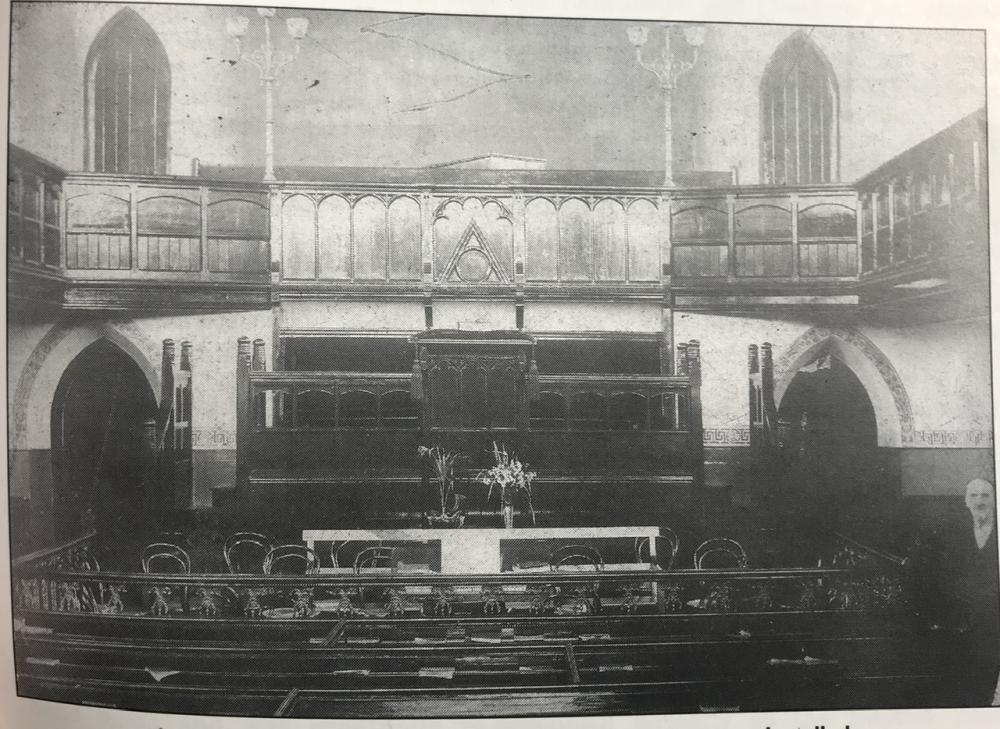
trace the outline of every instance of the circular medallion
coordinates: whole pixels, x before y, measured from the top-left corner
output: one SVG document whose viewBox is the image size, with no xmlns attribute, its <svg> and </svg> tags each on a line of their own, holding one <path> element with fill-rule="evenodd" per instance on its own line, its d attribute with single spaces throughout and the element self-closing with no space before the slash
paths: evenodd
<svg viewBox="0 0 1000 729">
<path fill-rule="evenodd" d="M 462 281 L 473 283 L 482 282 L 488 278 L 492 270 L 492 266 L 488 258 L 482 251 L 471 249 L 463 253 L 458 262 L 455 270 Z"/>
</svg>

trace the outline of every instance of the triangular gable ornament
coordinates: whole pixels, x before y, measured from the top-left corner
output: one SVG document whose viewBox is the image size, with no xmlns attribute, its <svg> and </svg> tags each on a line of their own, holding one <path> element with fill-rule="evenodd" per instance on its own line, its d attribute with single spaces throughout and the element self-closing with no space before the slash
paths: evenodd
<svg viewBox="0 0 1000 729">
<path fill-rule="evenodd" d="M 468 283 L 505 282 L 509 281 L 508 272 L 487 243 L 485 237 L 475 221 L 471 221 L 444 269 L 441 280 Z"/>
</svg>

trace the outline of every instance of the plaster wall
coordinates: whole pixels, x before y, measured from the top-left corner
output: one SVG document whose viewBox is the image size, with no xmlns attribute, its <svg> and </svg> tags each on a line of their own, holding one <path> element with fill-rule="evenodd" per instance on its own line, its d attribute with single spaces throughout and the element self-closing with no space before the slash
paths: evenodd
<svg viewBox="0 0 1000 729">
<path fill-rule="evenodd" d="M 692 168 L 724 170 L 737 166 L 741 183 L 759 183 L 759 91 L 765 68 L 778 45 L 796 32 L 804 32 L 831 63 L 839 86 L 841 182 L 852 182 L 903 151 L 985 105 L 984 35 L 977 31 L 767 26 L 731 24 L 710 26 L 698 66 L 683 81 L 673 106 L 681 108 L 681 126 L 675 133 L 675 155 L 689 157 Z"/>
<path fill-rule="evenodd" d="M 415 167 L 495 152 L 543 158 L 550 169 L 661 169 L 663 162 L 663 95 L 655 78 L 637 65 L 625 32 L 629 22 L 422 16 L 371 27 L 392 17 L 380 14 L 295 11 L 311 19 L 311 28 L 297 60 L 283 72 L 277 94 L 277 164 Z M 984 104 L 984 35 L 975 31 L 804 27 L 832 63 L 840 87 L 841 179 L 848 182 Z M 256 69 L 235 59 L 236 49 L 224 31 L 227 7 L 131 5 L 161 38 L 172 66 L 171 172 L 187 175 L 194 157 L 215 164 L 261 164 L 263 132 L 262 98 Z M 123 6 L 100 3 L 16 3 L 13 14 L 11 141 L 71 170 L 82 169 L 84 157 L 82 81 L 87 50 L 100 29 Z M 761 76 L 772 53 L 797 27 L 710 24 L 696 67 L 682 79 L 674 97 L 674 153 L 678 169 L 739 169 L 742 182 L 758 179 L 758 95 Z M 478 91 L 484 75 L 454 58 L 509 74 L 511 79 Z M 646 55 L 658 55 L 662 34 L 651 31 Z M 275 37 L 291 46 L 279 21 Z M 246 47 L 255 48 L 260 38 L 249 36 Z M 248 12 L 255 30 L 260 19 Z"/>
<path fill-rule="evenodd" d="M 527 302 L 525 306 L 525 329 L 529 331 L 552 332 L 623 332 L 654 333 L 662 330 L 661 305 L 654 303 Z"/>
</svg>

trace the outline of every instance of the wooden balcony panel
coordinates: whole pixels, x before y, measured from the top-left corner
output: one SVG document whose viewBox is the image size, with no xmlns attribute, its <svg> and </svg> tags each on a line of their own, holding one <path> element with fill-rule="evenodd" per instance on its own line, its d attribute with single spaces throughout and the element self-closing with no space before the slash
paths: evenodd
<svg viewBox="0 0 1000 729">
<path fill-rule="evenodd" d="M 971 247 L 986 249 L 987 243 L 986 216 L 987 209 L 986 128 L 985 110 L 980 110 L 918 144 L 882 165 L 861 180 L 857 185 L 864 209 L 862 269 L 866 278 L 882 282 L 893 269 L 906 277 L 910 262 L 930 258 L 944 258 Z"/>
</svg>

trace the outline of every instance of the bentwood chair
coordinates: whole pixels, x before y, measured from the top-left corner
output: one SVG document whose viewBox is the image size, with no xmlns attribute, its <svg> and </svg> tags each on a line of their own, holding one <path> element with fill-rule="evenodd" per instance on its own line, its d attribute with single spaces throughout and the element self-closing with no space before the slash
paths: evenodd
<svg viewBox="0 0 1000 729">
<path fill-rule="evenodd" d="M 668 571 L 674 567 L 680 548 L 680 540 L 676 533 L 668 527 L 660 527 L 661 535 L 656 537 L 657 555 L 658 566 Z M 650 562 L 649 548 L 650 542 L 648 537 L 640 537 L 635 539 L 635 563 L 642 564 Z M 667 552 L 663 552 L 663 547 L 667 548 Z"/>
<path fill-rule="evenodd" d="M 263 572 L 263 563 L 266 556 L 275 546 L 273 540 L 261 534 L 250 532 L 238 532 L 228 536 L 223 545 L 223 555 L 228 569 L 231 574 L 254 574 Z"/>
<path fill-rule="evenodd" d="M 186 551 L 172 543 L 158 542 L 146 546 L 142 551 L 140 556 L 143 572 L 147 574 L 191 574 L 191 561 Z M 179 609 L 186 613 L 188 609 L 188 586 L 183 586 L 175 598 L 174 591 L 169 587 L 152 587 L 146 591 L 146 598 L 150 605 L 150 612 L 156 616 L 164 616 Z"/>
<path fill-rule="evenodd" d="M 288 544 L 277 546 L 269 550 L 263 560 L 263 572 L 267 575 L 275 574 L 306 575 L 318 572 L 319 566 L 319 559 L 312 550 L 299 544 Z"/>
<path fill-rule="evenodd" d="M 376 541 L 344 540 L 331 542 L 330 553 L 332 566 L 336 568 L 352 568 L 357 557 L 367 548 L 377 546 L 382 546 L 382 541 Z"/>
<path fill-rule="evenodd" d="M 600 552 L 595 548 L 585 545 L 569 545 L 558 548 L 551 553 L 549 559 L 549 564 L 552 571 L 557 571 L 562 567 L 592 567 L 596 571 L 603 570 L 604 562 Z"/>
<path fill-rule="evenodd" d="M 396 563 L 396 550 L 392 547 L 376 546 L 366 548 L 359 552 L 354 561 L 354 568 L 355 574 L 360 574 L 367 569 L 395 569 Z"/>
<path fill-rule="evenodd" d="M 176 545 L 162 542 L 147 545 L 141 552 L 141 562 L 144 573 L 191 574 L 191 561 L 186 551 Z"/>
<path fill-rule="evenodd" d="M 555 609 L 557 614 L 570 614 L 577 615 L 597 613 L 601 611 L 600 590 L 600 582 L 578 583 L 564 586 L 555 598 Z M 557 572 L 561 570 L 590 571 L 598 572 L 604 570 L 604 561 L 599 551 L 595 548 L 585 545 L 568 545 L 555 549 L 550 555 L 549 560 L 550 570 Z"/>
<path fill-rule="evenodd" d="M 360 575 L 367 570 L 385 570 L 396 571 L 396 549 L 392 547 L 378 546 L 364 548 L 358 553 L 354 561 L 354 573 Z M 358 593 L 360 601 L 364 603 L 382 593 L 383 588 L 367 588 L 361 587 Z"/>
<path fill-rule="evenodd" d="M 694 554 L 694 569 L 726 568 L 746 569 L 748 562 L 746 552 L 740 544 L 734 540 L 727 538 L 711 538 L 699 545 Z"/>
</svg>

